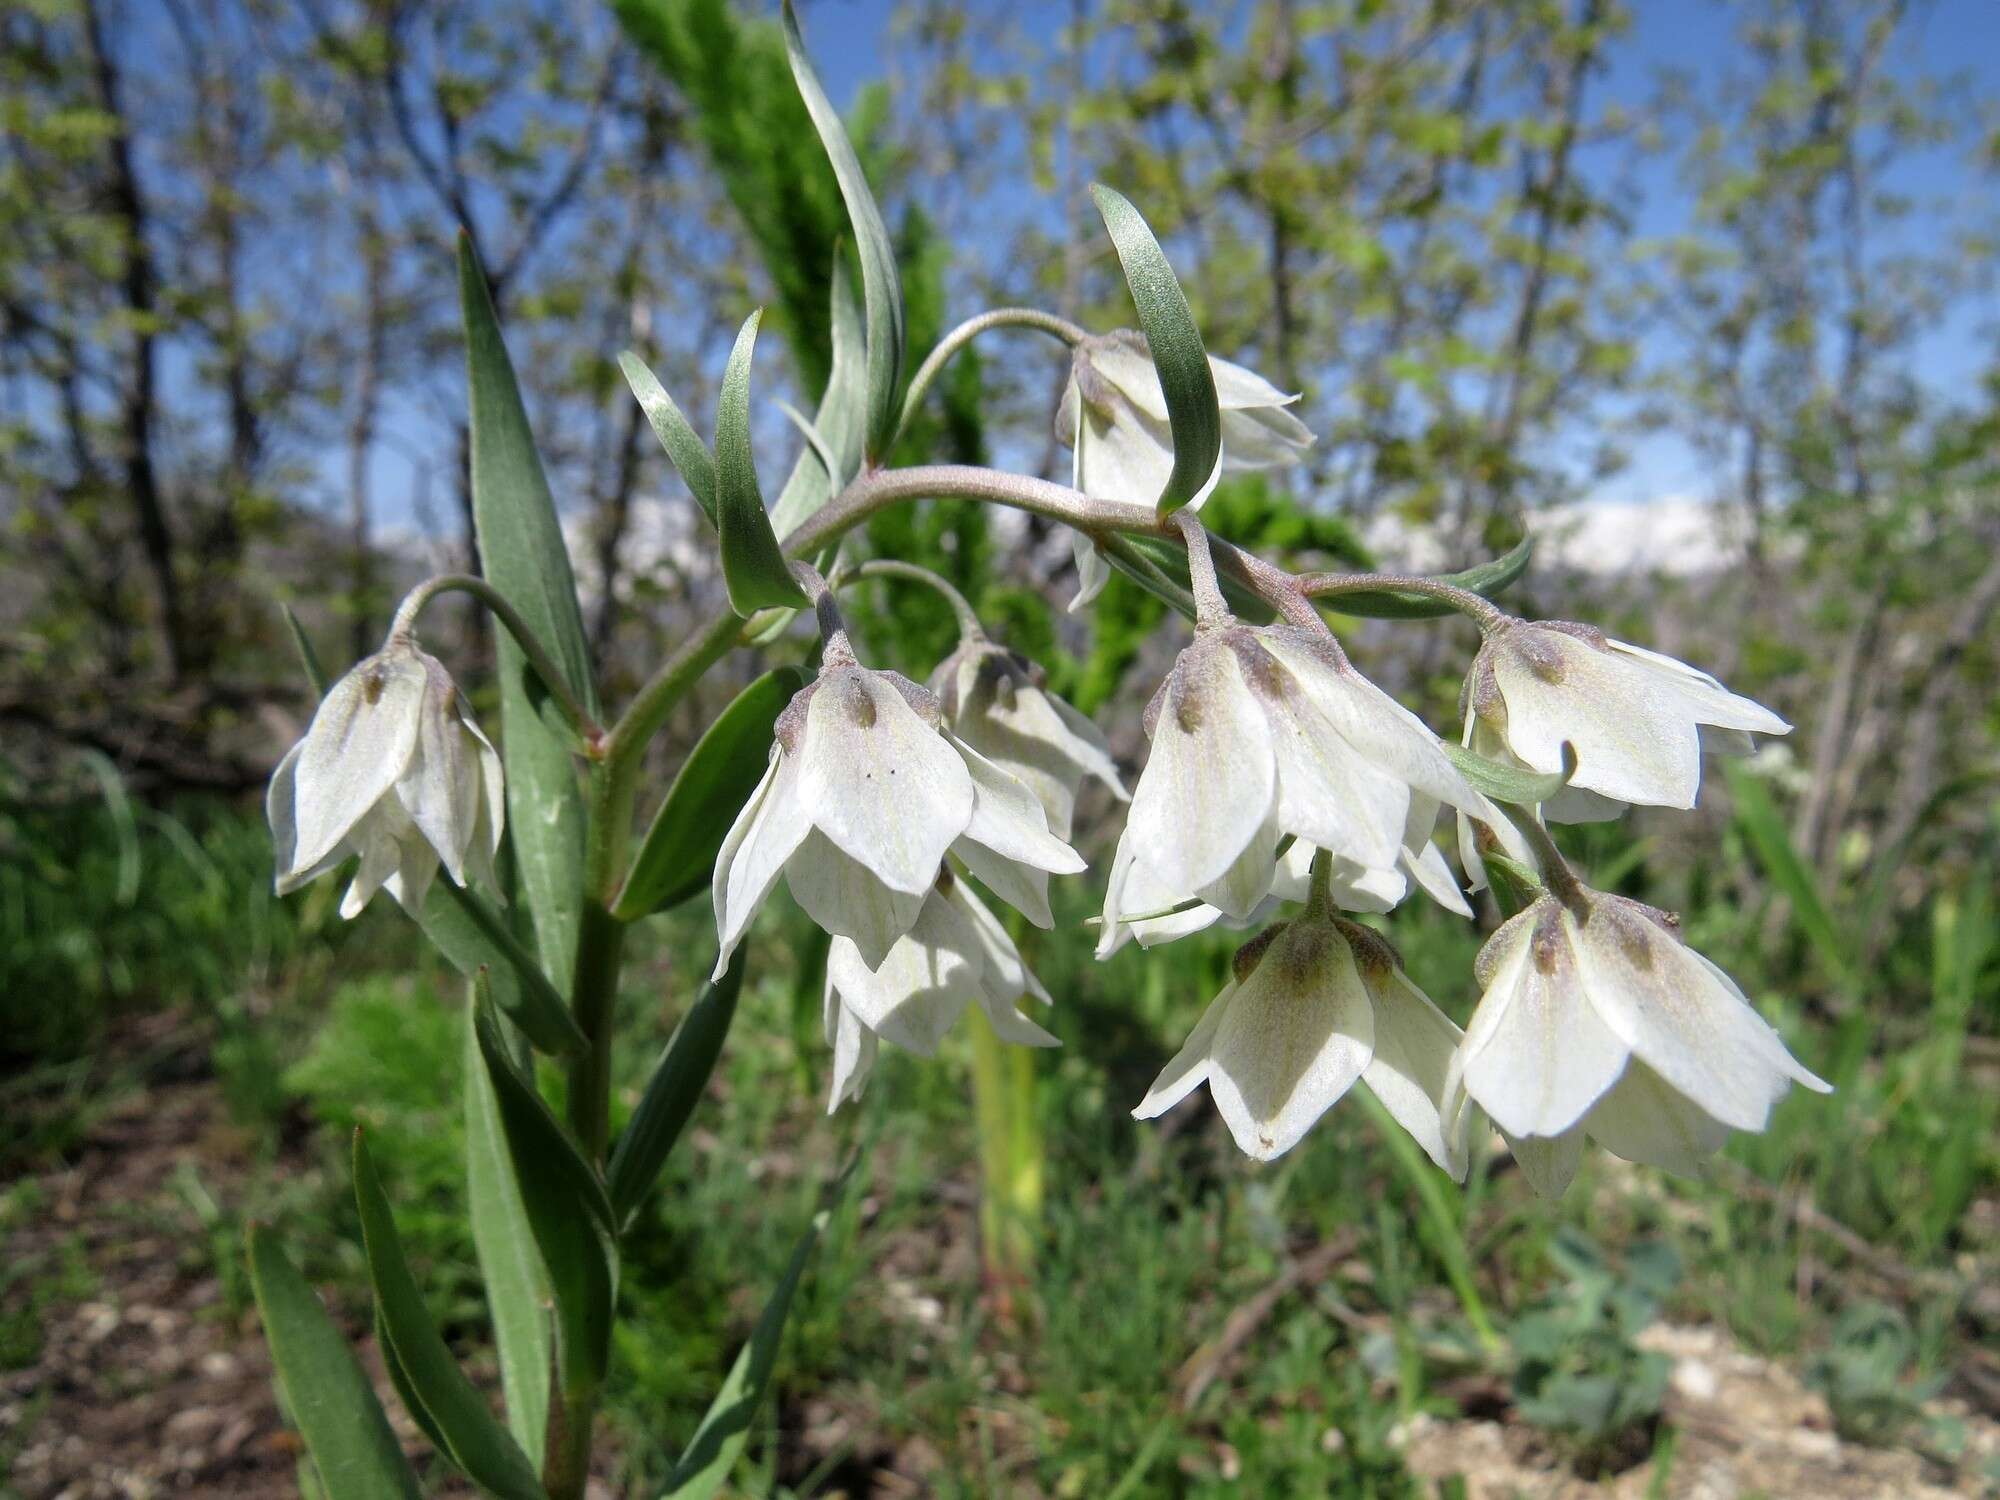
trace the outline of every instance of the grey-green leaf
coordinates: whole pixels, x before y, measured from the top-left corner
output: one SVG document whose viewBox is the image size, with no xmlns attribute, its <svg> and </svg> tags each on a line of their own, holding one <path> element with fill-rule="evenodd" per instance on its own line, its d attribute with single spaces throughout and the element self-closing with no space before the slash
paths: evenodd
<svg viewBox="0 0 2000 1500">
<path fill-rule="evenodd" d="M 788 664 L 765 674 L 748 685 L 709 726 L 677 774 L 647 832 L 612 913 L 624 922 L 673 906 L 708 887 L 725 835 L 765 772 L 776 719 L 805 683 L 804 671 Z"/>
<path fill-rule="evenodd" d="M 420 1491 L 371 1384 L 310 1286 L 291 1263 L 268 1226 L 253 1226 L 249 1234 L 248 1254 L 251 1285 L 286 1406 L 303 1439 L 328 1500 L 370 1500 L 397 1495 L 415 1500 Z"/>
<path fill-rule="evenodd" d="M 808 1258 L 823 1232 L 830 1214 L 822 1208 L 797 1245 L 782 1281 L 765 1307 L 750 1338 L 737 1357 L 689 1445 L 672 1471 L 663 1500 L 708 1500 L 728 1477 L 743 1450 L 751 1421 L 769 1383 L 779 1349 L 789 1307 Z"/>
<path fill-rule="evenodd" d="M 1324 603 L 1344 614 L 1377 618 L 1410 619 L 1443 617 L 1454 612 L 1452 606 L 1426 595 L 1392 591 L 1369 591 L 1329 595 Z M 1517 580 L 1526 571 L 1533 554 L 1533 537 L 1527 537 L 1502 556 L 1458 573 L 1436 576 L 1435 581 L 1485 596 L 1496 594 Z"/>
<path fill-rule="evenodd" d="M 1120 539 L 1153 562 L 1157 568 L 1192 600 L 1189 563 L 1185 549 L 1163 538 L 1143 535 L 1128 535 Z M 1218 569 L 1218 582 L 1233 613 L 1254 624 L 1268 623 L 1275 615 L 1270 604 L 1228 570 Z M 1117 567 L 1117 558 L 1107 551 L 1107 557 Z"/>
<path fill-rule="evenodd" d="M 525 1209 L 500 1118 L 498 1102 L 479 1049 L 474 1011 L 468 1006 L 465 1019 L 464 1068 L 468 1200 L 470 1223 L 496 1342 L 509 1427 L 532 1463 L 539 1466 L 543 1458 L 550 1398 L 552 1336 L 548 1280 Z"/>
<path fill-rule="evenodd" d="M 831 278 L 831 360 L 829 376 L 812 424 L 835 462 L 836 475 L 830 479 L 823 460 L 811 446 L 802 451 L 772 510 L 773 527 L 781 539 L 823 506 L 858 473 L 863 451 L 867 418 L 867 358 L 863 315 L 844 253 L 836 247 Z"/>
<path fill-rule="evenodd" d="M 554 1298 L 565 1389 L 594 1391 L 602 1381 L 608 1361 L 617 1282 L 617 1259 L 611 1207 L 601 1179 L 527 1078 L 517 1072 L 482 984 L 474 980 L 475 1024 L 479 1049 L 492 1086 L 527 1220 L 538 1246 Z"/>
<path fill-rule="evenodd" d="M 406 1399 L 413 1398 L 423 1414 L 419 1421 L 442 1439 L 447 1454 L 474 1482 L 503 1500 L 547 1500 L 534 1469 L 508 1432 L 496 1421 L 479 1391 L 471 1384 L 442 1340 L 405 1258 L 393 1214 L 360 1129 L 354 1136 L 354 1179 L 365 1250 L 380 1323 L 404 1377 Z"/>
<path fill-rule="evenodd" d="M 1188 302 L 1159 244 L 1137 209 L 1114 189 L 1094 184 L 1091 191 L 1117 251 L 1164 392 L 1174 450 L 1174 466 L 1156 506 L 1163 516 L 1196 498 L 1214 473 L 1222 451 L 1221 420 L 1213 374 Z"/>
<path fill-rule="evenodd" d="M 783 19 L 787 49 L 794 77 L 832 165 L 847 211 L 861 263 L 866 334 L 866 452 L 879 457 L 892 438 L 899 414 L 897 401 L 906 334 L 903 298 L 892 242 L 844 125 L 811 66 L 791 0 L 784 0 Z"/>
<path fill-rule="evenodd" d="M 760 308 L 744 322 L 728 360 L 718 406 L 716 438 L 717 480 L 717 521 L 724 579 L 731 607 L 744 618 L 766 607 L 798 607 L 808 602 L 792 577 L 763 504 L 751 447 L 749 385 L 756 337 L 762 314 Z"/>
<path fill-rule="evenodd" d="M 497 1005 L 540 1050 L 565 1056 L 582 1050 L 586 1042 L 569 1009 L 538 964 L 514 936 L 500 912 L 478 893 L 442 878 L 434 883 L 417 920 L 427 936 L 455 968 L 468 979 L 485 969 Z"/>
<path fill-rule="evenodd" d="M 466 239 L 460 236 L 459 277 L 467 346 L 472 504 L 482 570 L 551 653 L 571 692 L 595 716 L 598 704 L 568 552 L 485 280 Z M 498 631 L 497 653 L 502 696 L 502 744 L 510 834 L 543 968 L 561 989 L 570 982 L 581 912 L 584 810 L 571 748 L 572 732 L 509 633 Z"/>
<path fill-rule="evenodd" d="M 1497 801 L 1528 807 L 1547 801 L 1568 784 L 1577 769 L 1574 747 L 1565 742 L 1562 748 L 1564 770 L 1554 773 L 1541 773 L 1488 759 L 1458 745 L 1443 741 L 1442 748 L 1465 779 L 1474 788 Z"/>
<path fill-rule="evenodd" d="M 620 368 L 664 450 L 694 498 L 713 526 L 717 523 L 716 465 L 705 443 L 655 375 L 636 354 L 628 350 L 619 356 Z"/>
<path fill-rule="evenodd" d="M 749 945 L 740 943 L 721 979 L 706 984 L 668 1041 L 638 1106 L 617 1143 L 609 1167 L 609 1191 L 618 1226 L 623 1230 L 655 1181 L 686 1124 L 712 1072 L 736 1011 Z"/>
</svg>

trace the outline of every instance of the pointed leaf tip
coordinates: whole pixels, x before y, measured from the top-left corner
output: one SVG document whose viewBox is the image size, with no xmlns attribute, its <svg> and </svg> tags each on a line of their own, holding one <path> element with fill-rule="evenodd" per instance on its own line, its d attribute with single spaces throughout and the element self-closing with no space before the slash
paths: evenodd
<svg viewBox="0 0 2000 1500">
<path fill-rule="evenodd" d="M 751 447 L 749 392 L 751 364 L 763 310 L 759 307 L 744 322 L 728 360 L 718 407 L 716 434 L 716 511 L 724 579 L 731 607 L 744 618 L 765 607 L 796 608 L 807 603 L 786 562 L 762 500 Z"/>
<path fill-rule="evenodd" d="M 1091 193 L 1117 251 L 1164 394 L 1174 450 L 1173 469 L 1156 505 L 1162 517 L 1199 497 L 1214 473 L 1222 452 L 1220 409 L 1212 371 L 1188 301 L 1159 243 L 1139 211 L 1121 194 L 1102 184 L 1092 184 Z"/>
</svg>

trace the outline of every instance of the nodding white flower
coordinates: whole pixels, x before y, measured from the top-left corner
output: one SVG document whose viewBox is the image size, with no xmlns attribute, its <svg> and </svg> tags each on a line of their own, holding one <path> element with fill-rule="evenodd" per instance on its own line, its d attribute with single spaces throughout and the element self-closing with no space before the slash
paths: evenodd
<svg viewBox="0 0 2000 1500">
<path fill-rule="evenodd" d="M 383 650 L 359 663 L 327 691 L 302 739 L 280 761 L 269 784 L 266 807 L 276 850 L 276 891 L 285 895 L 357 854 L 361 863 L 339 909 L 345 918 L 355 916 L 383 887 L 410 912 L 420 909 L 440 863 L 460 886 L 474 875 L 490 886 L 505 816 L 500 758 L 470 716 L 469 707 L 444 666 L 404 636 L 393 636 Z"/>
<path fill-rule="evenodd" d="M 1001 1039 L 1019 1045 L 1056 1047 L 1060 1042 L 1019 1010 L 1018 1001 L 1028 995 L 1048 1004 L 1050 996 L 1026 966 L 1002 924 L 967 885 L 942 872 L 909 931 L 895 941 L 882 963 L 871 967 L 851 939 L 835 936 L 827 955 L 824 1024 L 835 1058 L 829 1114 L 847 1099 L 859 1099 L 882 1039 L 929 1057 L 969 1005 L 979 1003 Z"/>
<path fill-rule="evenodd" d="M 1621 803 L 1686 808 L 1695 806 L 1703 752 L 1744 755 L 1753 749 L 1752 733 L 1786 735 L 1791 725 L 1766 708 L 1723 687 L 1716 679 L 1672 658 L 1617 641 L 1588 624 L 1510 620 L 1490 632 L 1473 664 L 1468 693 L 1471 711 L 1517 761 L 1540 773 L 1560 771 L 1562 743 L 1573 743 L 1578 761 L 1573 781 L 1547 806 L 1547 815 L 1559 821 L 1585 821 L 1614 815 Z"/>
<path fill-rule="evenodd" d="M 1046 688 L 1046 675 L 1037 664 L 982 637 L 967 640 L 934 671 L 931 686 L 939 697 L 946 722 L 961 741 L 1018 779 L 1041 802 L 1051 834 L 1066 841 L 1071 836 L 1076 792 L 1086 778 L 1096 777 L 1121 801 L 1130 800 L 1104 737 L 1092 721 Z"/>
<path fill-rule="evenodd" d="M 1134 330 L 1118 330 L 1083 340 L 1074 350 L 1071 375 L 1055 417 L 1056 438 L 1074 449 L 1074 487 L 1093 497 L 1150 506 L 1158 502 L 1173 469 L 1173 445 L 1166 401 L 1145 335 Z M 1315 438 L 1288 408 L 1300 398 L 1284 394 L 1262 377 L 1238 364 L 1210 357 L 1222 423 L 1222 455 L 1216 472 L 1191 505 L 1199 510 L 1223 472 L 1261 470 L 1298 463 Z M 1110 570 L 1087 537 L 1074 537 L 1081 587 L 1071 609 L 1087 604 L 1102 587 Z"/>
<path fill-rule="evenodd" d="M 948 850 L 1005 899 L 1043 926 L 1051 925 L 1046 893 L 1047 874 L 1079 872 L 1085 862 L 1050 832 L 1041 805 L 1021 782 L 945 730 L 936 697 L 907 678 L 830 657 L 829 664 L 780 714 L 768 770 L 723 841 L 712 880 L 719 941 L 718 977 L 758 908 L 782 873 L 799 905 L 827 932 L 851 940 L 869 967 L 881 966 L 893 945 L 916 924 Z"/>
<path fill-rule="evenodd" d="M 1098 951 L 1111 951 L 1128 916 L 1154 915 L 1195 898 L 1238 920 L 1247 920 L 1272 888 L 1279 839 L 1287 833 L 1365 871 L 1395 872 L 1408 849 L 1420 856 L 1440 804 L 1483 806 L 1426 726 L 1353 668 L 1332 638 L 1286 624 L 1254 628 L 1232 623 L 1201 632 L 1180 657 L 1145 713 L 1152 744 L 1112 866 Z M 1415 870 L 1429 883 L 1440 867 Z"/>
<path fill-rule="evenodd" d="M 1476 961 L 1483 994 L 1452 1065 L 1447 1095 L 1448 1118 L 1476 1102 L 1517 1145 L 1517 1155 L 1539 1189 L 1557 1194 L 1567 1185 L 1586 1134 L 1622 1158 L 1690 1173 L 1735 1130 L 1761 1132 L 1773 1105 L 1794 1082 L 1824 1093 L 1831 1087 L 1799 1064 L 1724 971 L 1684 944 L 1669 915 L 1625 898 L 1580 890 L 1570 904 L 1544 895 L 1495 931 Z"/>
<path fill-rule="evenodd" d="M 1311 909 L 1296 920 L 1268 930 L 1237 954 L 1234 977 L 1213 1000 L 1177 1055 L 1166 1065 L 1133 1115 L 1156 1118 L 1204 1082 L 1240 1149 L 1257 1160 L 1270 1160 L 1290 1149 L 1357 1081 L 1366 1085 L 1441 1168 L 1462 1181 L 1466 1161 L 1462 1120 L 1448 1127 L 1440 1105 L 1460 1031 L 1405 975 L 1393 947 L 1371 930 Z"/>
</svg>

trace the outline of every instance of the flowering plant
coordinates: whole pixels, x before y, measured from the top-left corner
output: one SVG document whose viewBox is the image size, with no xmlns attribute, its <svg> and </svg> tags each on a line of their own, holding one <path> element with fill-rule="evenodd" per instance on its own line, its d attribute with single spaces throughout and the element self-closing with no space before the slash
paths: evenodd
<svg viewBox="0 0 2000 1500">
<path fill-rule="evenodd" d="M 787 11 L 791 64 L 840 182 L 859 254 L 860 298 L 836 269 L 833 371 L 795 476 L 772 511 L 761 498 L 751 446 L 752 314 L 724 373 L 712 450 L 639 360 L 623 359 L 636 396 L 714 532 L 730 608 L 684 639 L 615 719 L 600 705 L 562 536 L 478 265 L 460 249 L 472 417 L 472 485 L 483 575 L 431 578 L 403 601 L 384 648 L 327 686 L 307 733 L 272 776 L 269 810 L 283 891 L 358 859 L 344 915 L 386 889 L 468 978 L 469 1188 L 507 1399 L 503 1426 L 443 1345 L 404 1258 L 386 1181 L 358 1135 L 354 1173 L 384 1361 L 416 1424 L 479 1489 L 514 1500 L 569 1500 L 583 1492 L 616 1311 L 620 1242 L 702 1092 L 734 1010 L 757 912 L 780 881 L 827 935 L 824 1009 L 835 1108 L 861 1094 L 882 1041 L 925 1055 L 975 1005 L 1004 1042 L 1054 1046 L 1035 1011 L 1049 1000 L 994 908 L 1050 926 L 1049 879 L 1080 874 L 1078 794 L 1088 781 L 1126 800 L 1126 779 L 1099 730 L 984 628 L 948 583 L 903 559 L 864 557 L 850 533 L 882 507 L 943 496 L 1007 505 L 1070 527 L 1084 598 L 1115 568 L 1178 608 L 1193 635 L 1146 710 L 1147 749 L 1109 869 L 1098 951 L 1162 943 L 1218 922 L 1254 929 L 1224 986 L 1134 1113 L 1157 1116 L 1203 1084 L 1246 1154 L 1275 1158 L 1358 1083 L 1443 1171 L 1462 1179 L 1479 1111 L 1504 1133 L 1536 1187 L 1561 1192 L 1587 1137 L 1629 1158 L 1689 1171 L 1733 1129 L 1756 1130 L 1791 1082 L 1824 1088 L 1666 914 L 1585 887 L 1550 838 L 1544 819 L 1610 816 L 1629 803 L 1692 807 L 1704 748 L 1733 753 L 1787 725 L 1698 671 L 1575 624 L 1513 620 L 1489 600 L 1526 567 L 1527 549 L 1455 577 L 1289 573 L 1207 532 L 1197 514 L 1220 472 L 1294 463 L 1313 440 L 1288 397 L 1248 370 L 1208 356 L 1166 256 L 1136 210 L 1110 189 L 1094 189 L 1142 326 L 1095 335 L 1026 308 L 986 312 L 949 333 L 905 381 L 901 293 L 881 216 Z M 1076 453 L 1073 485 L 965 466 L 887 468 L 881 459 L 952 355 L 988 328 L 1039 328 L 1073 352 L 1057 428 Z M 284 1391 L 329 1496 L 416 1492 L 369 1385 L 273 1240 L 253 1237 L 253 1277 Z M 707 887 L 717 928 L 714 968 L 617 1139 L 610 1136 L 611 1016 L 627 926 Z M 1471 617 L 1485 637 L 1468 675 L 1461 742 L 1448 743 L 1358 671 L 1320 613 L 1328 598 L 1349 614 Z M 1348 914 L 1387 912 L 1413 892 L 1473 915 L 1434 835 L 1450 807 L 1467 876 L 1508 914 L 1477 963 L 1483 995 L 1464 1033 L 1412 983 L 1390 939 Z M 641 834 L 646 749 L 676 704 L 728 652 L 779 638 L 798 617 L 813 625 L 818 660 L 759 677 L 711 726 Z M 868 577 L 938 588 L 957 612 L 962 642 L 925 685 L 863 662 L 842 620 L 839 592 Z M 672 1495 L 711 1494 L 735 1462 L 820 1215 L 673 1476 Z M 447 590 L 472 594 L 502 626 L 498 753 L 444 669 L 415 643 L 422 609 Z M 528 933 L 503 916 L 495 868 L 505 837 Z M 562 1119 L 534 1080 L 537 1053 L 568 1070 Z"/>
</svg>

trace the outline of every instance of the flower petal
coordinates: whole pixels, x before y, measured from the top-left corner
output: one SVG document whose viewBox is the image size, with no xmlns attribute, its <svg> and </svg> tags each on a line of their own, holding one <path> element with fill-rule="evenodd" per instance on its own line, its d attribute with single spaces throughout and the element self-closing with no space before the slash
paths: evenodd
<svg viewBox="0 0 2000 1500">
<path fill-rule="evenodd" d="M 1668 1085 L 1653 1069 L 1635 1059 L 1620 1082 L 1595 1106 L 1583 1124 L 1590 1137 L 1620 1158 L 1687 1175 L 1701 1175 L 1708 1158 L 1725 1144 L 1730 1131 Z"/>
<path fill-rule="evenodd" d="M 1313 1123 L 1355 1083 L 1373 1057 L 1374 1012 L 1346 944 L 1329 924 L 1304 920 L 1292 924 L 1276 939 L 1238 990 L 1216 1031 L 1211 1050 L 1210 1091 L 1240 1149 L 1257 1160 L 1271 1160 L 1296 1145 Z"/>
<path fill-rule="evenodd" d="M 879 1037 L 928 1057 L 968 1005 L 979 998 L 980 963 L 976 938 L 967 922 L 937 895 L 927 900 L 909 932 L 895 942 L 881 963 L 870 969 L 856 943 L 837 937 L 828 949 L 828 976 L 846 1010 Z"/>
<path fill-rule="evenodd" d="M 1051 873 L 1074 874 L 1086 869 L 1086 863 L 1068 844 L 1050 833 L 1042 805 L 1023 782 L 947 731 L 946 741 L 961 754 L 975 790 L 972 815 L 960 839 L 980 844 L 1005 859 Z"/>
<path fill-rule="evenodd" d="M 365 660 L 332 686 L 314 715 L 294 767 L 296 838 L 293 867 L 316 865 L 389 793 L 407 769 L 416 746 L 427 675 L 412 651 L 385 651 Z"/>
<path fill-rule="evenodd" d="M 1156 1118 L 1178 1103 L 1210 1076 L 1210 1050 L 1216 1032 L 1236 991 L 1235 982 L 1229 982 L 1212 1000 L 1180 1049 L 1161 1071 L 1138 1106 L 1131 1112 L 1136 1119 Z"/>
<path fill-rule="evenodd" d="M 1559 1199 L 1572 1181 L 1580 1161 L 1585 1141 L 1583 1128 L 1574 1128 L 1558 1136 L 1538 1138 L 1518 1138 L 1507 1134 L 1507 1143 L 1524 1175 L 1537 1194 L 1550 1199 Z"/>
<path fill-rule="evenodd" d="M 712 877 L 712 897 L 716 916 L 719 952 L 713 978 L 720 979 L 745 931 L 795 851 L 812 830 L 810 811 L 799 795 L 799 764 L 773 743 L 766 772 L 730 828 L 719 851 Z"/>
<path fill-rule="evenodd" d="M 1516 1136 L 1556 1136 L 1570 1129 L 1615 1082 L 1626 1066 L 1629 1048 L 1604 1022 L 1592 1005 L 1568 931 L 1553 901 L 1544 899 L 1509 920 L 1489 939 L 1490 977 L 1462 1044 L 1462 1085 L 1503 1131 Z"/>
<path fill-rule="evenodd" d="M 1391 1114 L 1441 1169 L 1462 1182 L 1467 1167 L 1462 1128 L 1446 1132 L 1441 1112 L 1450 1061 L 1462 1035 L 1458 1027 L 1398 969 L 1390 968 L 1378 975 L 1364 969 L 1363 977 L 1374 1006 L 1374 1050 L 1361 1078 Z"/>
<path fill-rule="evenodd" d="M 902 892 L 883 884 L 867 867 L 855 860 L 816 827 L 807 833 L 783 868 L 793 897 L 818 926 L 836 937 L 849 939 L 858 948 L 863 963 L 870 967 L 880 966 L 895 943 L 914 925 L 929 893 Z"/>
<path fill-rule="evenodd" d="M 846 666 L 825 673 L 813 690 L 798 756 L 800 775 L 798 792 L 819 831 L 893 890 L 920 895 L 931 887 L 945 852 L 972 819 L 975 793 L 963 760 L 935 729 L 918 716 L 895 687 L 877 673 Z"/>
<path fill-rule="evenodd" d="M 829 1041 L 833 1051 L 833 1067 L 827 1114 L 834 1114 L 843 1102 L 860 1099 L 876 1059 L 879 1046 L 877 1036 L 842 1006 L 829 976 L 826 988 L 826 1021 Z"/>
</svg>

